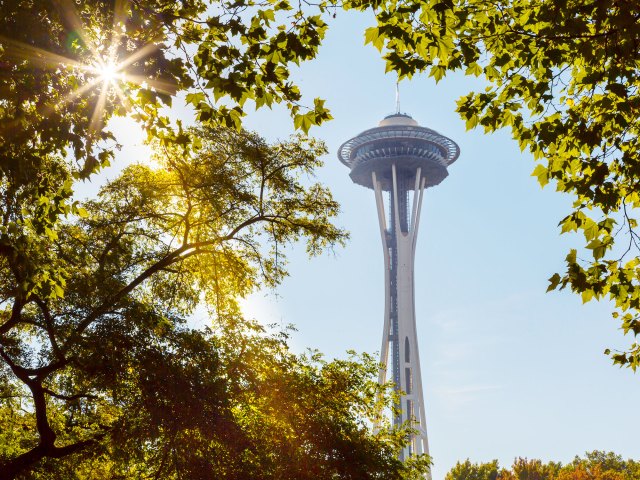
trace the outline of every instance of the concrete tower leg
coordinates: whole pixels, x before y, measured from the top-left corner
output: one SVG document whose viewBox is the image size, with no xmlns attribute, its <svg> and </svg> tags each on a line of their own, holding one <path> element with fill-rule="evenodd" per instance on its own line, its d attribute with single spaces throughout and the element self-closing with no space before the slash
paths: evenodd
<svg viewBox="0 0 640 480">
<path fill-rule="evenodd" d="M 384 383 L 391 353 L 392 373 L 396 391 L 400 393 L 400 402 L 394 424 L 399 425 L 409 420 L 416 433 L 411 437 L 409 446 L 404 449 L 400 456 L 403 460 L 413 455 L 429 454 L 426 424 L 426 419 L 416 329 L 414 294 L 414 261 L 422 199 L 426 181 L 419 166 L 412 175 L 405 172 L 399 175 L 395 164 L 391 164 L 391 186 L 389 202 L 389 223 L 387 227 L 382 185 L 377 177 L 376 172 L 372 172 L 372 181 L 375 193 L 385 264 L 385 311 L 381 352 L 381 361 L 382 367 L 379 374 L 379 383 Z M 409 206 L 409 192 L 413 190 L 413 200 Z"/>
</svg>

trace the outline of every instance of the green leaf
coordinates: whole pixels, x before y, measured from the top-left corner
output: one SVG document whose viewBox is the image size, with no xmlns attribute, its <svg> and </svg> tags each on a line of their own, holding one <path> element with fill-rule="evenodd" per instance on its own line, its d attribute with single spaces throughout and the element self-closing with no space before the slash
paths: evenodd
<svg viewBox="0 0 640 480">
<path fill-rule="evenodd" d="M 547 289 L 547 292 L 549 292 L 556 289 L 559 284 L 561 280 L 561 276 L 557 273 L 556 273 L 550 277 L 548 281 L 550 283 Z"/>
<path fill-rule="evenodd" d="M 380 51 L 382 50 L 384 43 L 384 36 L 380 34 L 379 28 L 375 27 L 370 27 L 365 30 L 365 44 L 371 43 L 374 47 Z"/>
<path fill-rule="evenodd" d="M 548 169 L 544 165 L 538 164 L 533 171 L 531 175 L 537 177 L 539 183 L 543 188 L 548 184 L 549 180 L 549 174 Z"/>
<path fill-rule="evenodd" d="M 474 62 L 473 61 L 467 68 L 465 72 L 466 75 L 472 75 L 477 77 L 481 75 L 483 72 L 483 70 L 481 66 Z"/>
<path fill-rule="evenodd" d="M 193 93 L 190 93 L 186 95 L 186 103 L 190 104 L 197 107 L 201 102 L 205 102 L 206 101 L 206 97 L 204 93 L 202 92 L 197 92 Z"/>
</svg>

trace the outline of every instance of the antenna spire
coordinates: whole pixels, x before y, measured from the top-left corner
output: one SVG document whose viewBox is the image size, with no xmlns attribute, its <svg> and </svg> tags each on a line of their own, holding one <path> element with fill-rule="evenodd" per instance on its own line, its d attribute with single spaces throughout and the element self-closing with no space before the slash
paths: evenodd
<svg viewBox="0 0 640 480">
<path fill-rule="evenodd" d="M 396 83 L 396 114 L 400 114 L 400 100 L 399 83 L 399 79 Z"/>
</svg>

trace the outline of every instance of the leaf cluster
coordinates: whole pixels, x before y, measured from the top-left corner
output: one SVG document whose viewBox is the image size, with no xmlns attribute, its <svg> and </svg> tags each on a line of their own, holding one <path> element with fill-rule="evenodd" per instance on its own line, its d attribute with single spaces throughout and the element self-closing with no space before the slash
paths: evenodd
<svg viewBox="0 0 640 480">
<path fill-rule="evenodd" d="M 497 460 L 487 463 L 472 463 L 468 459 L 464 462 L 458 462 L 445 478 L 447 480 L 632 480 L 637 478 L 640 473 L 640 463 L 631 459 L 626 460 L 612 452 L 594 451 L 585 453 L 584 458 L 578 456 L 570 463 L 566 465 L 554 462 L 544 463 L 540 460 L 521 458 L 515 459 L 513 465 L 509 468 L 500 468 Z"/>
</svg>

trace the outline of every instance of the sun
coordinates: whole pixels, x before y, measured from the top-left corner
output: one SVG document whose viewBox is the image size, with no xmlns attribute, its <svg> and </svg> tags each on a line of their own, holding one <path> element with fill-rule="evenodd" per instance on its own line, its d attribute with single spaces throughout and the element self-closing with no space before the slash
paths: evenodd
<svg viewBox="0 0 640 480">
<path fill-rule="evenodd" d="M 123 66 L 111 61 L 105 62 L 99 61 L 94 66 L 92 70 L 95 74 L 100 82 L 104 84 L 113 84 L 119 81 L 124 81 L 124 74 L 121 69 Z"/>
<path fill-rule="evenodd" d="M 133 51 L 120 51 L 121 39 L 125 32 L 126 17 L 124 7 L 125 1 L 117 0 L 116 4 L 120 5 L 113 16 L 113 26 L 103 32 L 85 29 L 76 8 L 63 8 L 62 12 L 69 24 L 74 26 L 73 34 L 77 36 L 83 48 L 76 52 L 82 58 L 73 58 L 45 50 L 23 42 L 1 38 L 5 53 L 51 68 L 57 72 L 77 72 L 81 74 L 80 81 L 73 80 L 74 88 L 54 107 L 57 109 L 83 96 L 93 96 L 97 93 L 90 119 L 89 130 L 95 132 L 102 130 L 105 110 L 111 107 L 122 107 L 118 112 L 128 112 L 136 108 L 134 96 L 137 89 L 147 89 L 174 96 L 179 86 L 173 81 L 150 77 L 139 73 L 141 69 L 135 66 L 162 46 L 152 43 L 146 44 Z"/>
</svg>

